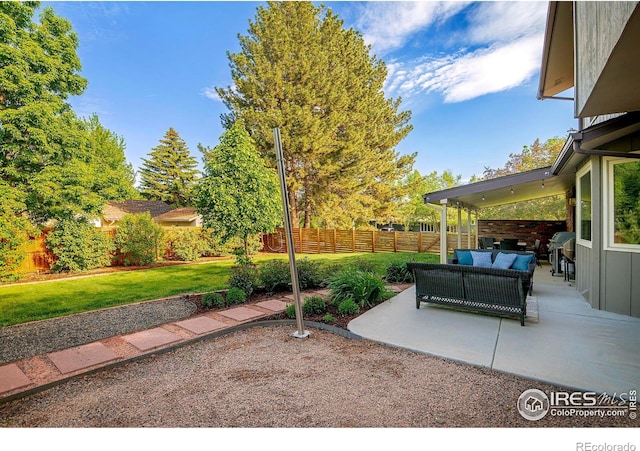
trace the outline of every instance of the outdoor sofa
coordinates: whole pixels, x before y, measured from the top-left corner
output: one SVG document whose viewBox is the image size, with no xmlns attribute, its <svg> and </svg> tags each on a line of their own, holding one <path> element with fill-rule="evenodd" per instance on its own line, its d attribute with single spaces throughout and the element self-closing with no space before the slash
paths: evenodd
<svg viewBox="0 0 640 451">
<path fill-rule="evenodd" d="M 531 253 L 513 251 L 521 256 L 497 256 L 502 251 L 496 250 L 495 256 L 490 249 L 483 255 L 476 253 L 469 255 L 477 257 L 475 263 L 468 264 L 466 250 L 455 250 L 454 257 L 448 264 L 439 264 L 408 262 L 407 267 L 414 275 L 416 291 L 416 308 L 420 308 L 422 302 L 453 306 L 482 312 L 518 317 L 523 327 L 525 322 L 527 293 L 532 287 L 532 273 L 535 268 L 535 258 L 529 258 Z M 514 258 L 525 270 L 505 268 L 507 263 L 514 264 Z M 530 259 L 534 268 L 529 271 Z"/>
<path fill-rule="evenodd" d="M 454 249 L 453 258 L 447 261 L 451 264 L 475 265 L 473 255 L 479 253 L 486 253 L 491 255 L 491 265 L 494 265 L 497 257 L 500 253 L 508 255 L 516 255 L 516 261 L 511 264 L 508 268 L 501 268 L 527 272 L 521 275 L 523 282 L 524 291 L 529 295 L 533 295 L 533 278 L 536 265 L 536 257 L 534 252 L 527 251 L 488 249 Z"/>
</svg>

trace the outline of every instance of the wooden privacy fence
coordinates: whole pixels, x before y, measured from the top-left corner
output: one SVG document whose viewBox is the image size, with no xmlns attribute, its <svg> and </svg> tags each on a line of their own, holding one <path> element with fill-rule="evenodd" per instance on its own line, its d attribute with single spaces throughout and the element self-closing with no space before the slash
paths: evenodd
<svg viewBox="0 0 640 451">
<path fill-rule="evenodd" d="M 394 232 L 363 230 L 312 229 L 296 228 L 293 232 L 294 249 L 296 253 L 310 254 L 325 253 L 385 252 L 401 252 L 440 253 L 440 232 Z M 286 235 L 284 229 L 279 229 L 275 232 L 263 235 L 263 252 L 272 252 L 283 253 L 287 252 Z M 447 237 L 447 244 L 449 250 L 457 247 L 458 235 L 449 233 Z M 462 233 L 462 248 L 467 247 L 467 233 Z M 472 247 L 476 246 L 476 236 L 472 235 Z"/>
</svg>

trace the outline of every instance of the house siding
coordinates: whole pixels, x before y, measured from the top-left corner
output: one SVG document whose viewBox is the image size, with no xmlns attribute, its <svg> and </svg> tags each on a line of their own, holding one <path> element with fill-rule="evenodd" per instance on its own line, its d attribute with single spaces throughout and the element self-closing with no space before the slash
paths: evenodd
<svg viewBox="0 0 640 451">
<path fill-rule="evenodd" d="M 603 294 L 604 306 L 604 310 L 615 313 L 640 317 L 640 283 L 634 280 L 633 274 L 640 274 L 640 254 L 612 251 L 605 251 L 603 260 L 604 266 Z"/>
<path fill-rule="evenodd" d="M 594 306 L 591 294 L 591 287 L 593 275 L 592 270 L 592 250 L 586 246 L 576 245 L 576 274 L 575 278 L 576 282 L 576 289 L 593 307 L 598 308 L 598 305 Z"/>
<path fill-rule="evenodd" d="M 579 117 L 601 74 L 626 25 L 638 2 L 633 1 L 629 2 L 575 2 L 575 57 L 576 61 L 575 102 L 575 116 Z M 593 39 L 596 35 L 599 39 Z"/>
<path fill-rule="evenodd" d="M 610 56 L 638 2 L 634 1 L 624 2 L 583 2 L 574 2 L 575 8 L 575 57 L 576 61 L 575 100 L 575 117 L 579 116 L 594 88 Z"/>
</svg>

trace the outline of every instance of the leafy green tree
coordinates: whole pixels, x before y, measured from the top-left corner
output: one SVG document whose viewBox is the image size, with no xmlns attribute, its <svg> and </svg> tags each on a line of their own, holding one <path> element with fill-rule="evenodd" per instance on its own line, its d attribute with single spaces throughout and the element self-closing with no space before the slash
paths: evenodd
<svg viewBox="0 0 640 451">
<path fill-rule="evenodd" d="M 191 206 L 193 199 L 193 190 L 198 174 L 197 161 L 191 154 L 185 143 L 179 135 L 173 128 L 169 128 L 159 145 L 153 148 L 148 159 L 143 159 L 143 165 L 140 171 L 140 191 L 146 199 L 163 201 L 175 207 Z"/>
<path fill-rule="evenodd" d="M 36 23 L 33 18 L 39 6 L 39 2 L 0 2 L 0 179 L 21 197 L 23 210 L 33 222 L 43 223 L 47 220 L 99 215 L 106 200 L 118 193 L 122 154 L 117 162 L 113 152 L 105 148 L 106 144 L 95 137 L 99 124 L 95 117 L 84 122 L 77 118 L 67 101 L 69 96 L 82 94 L 88 82 L 79 75 L 81 67 L 77 53 L 78 39 L 68 21 L 56 15 L 51 7 L 43 8 Z M 131 183 L 125 189 L 131 190 Z"/>
<path fill-rule="evenodd" d="M 196 208 L 203 218 L 204 225 L 220 236 L 223 242 L 227 242 L 235 237 L 243 241 L 244 255 L 248 257 L 250 253 L 249 244 L 251 237 L 259 233 L 273 231 L 281 221 L 280 192 L 274 170 L 266 167 L 252 140 L 240 120 L 223 133 L 218 144 L 211 152 L 205 163 L 203 177 L 199 182 L 196 192 Z"/>
<path fill-rule="evenodd" d="M 524 146 L 521 153 L 509 155 L 509 159 L 504 167 L 496 169 L 485 167 L 483 176 L 475 181 L 492 179 L 506 175 L 551 166 L 564 145 L 564 139 L 554 137 L 542 143 L 537 138 L 531 146 Z M 565 196 L 559 195 L 499 206 L 484 208 L 481 213 L 482 217 L 496 219 L 528 219 L 561 220 L 566 218 L 565 202 Z"/>
<path fill-rule="evenodd" d="M 444 171 L 440 176 L 436 170 L 425 176 L 421 175 L 418 170 L 415 170 L 403 180 L 407 195 L 398 205 L 397 212 L 394 216 L 402 221 L 406 230 L 417 223 L 422 222 L 436 222 L 440 220 L 439 212 L 435 209 L 424 203 L 423 195 L 427 193 L 454 187 L 460 185 L 461 175 L 454 176 L 450 171 Z"/>
<path fill-rule="evenodd" d="M 67 213 L 97 209 L 90 199 L 76 206 L 69 203 L 83 187 L 79 161 L 76 154 L 82 140 L 79 123 L 66 101 L 68 96 L 82 94 L 86 85 L 86 80 L 78 75 L 81 67 L 76 51 L 78 42 L 69 22 L 55 15 L 51 7 L 44 8 L 37 23 L 32 20 L 39 3 L 35 2 L 0 2 L 0 124 L 0 174 L 3 180 L 12 187 L 24 193 L 24 204 L 31 217 L 38 222 Z M 62 180 L 63 175 L 70 175 L 69 180 Z"/>
<path fill-rule="evenodd" d="M 640 244 L 640 162 L 634 161 L 614 165 L 614 194 L 615 230 L 616 242 Z"/>
<path fill-rule="evenodd" d="M 246 36 L 239 36 L 241 51 L 228 54 L 234 86 L 215 89 L 230 111 L 222 118 L 226 128 L 238 118 L 242 118 L 260 153 L 271 166 L 275 166 L 273 128 L 280 127 L 287 173 L 286 177 L 293 224 L 310 227 L 313 220 L 326 226 L 350 226 L 368 222 L 374 218 L 386 216 L 393 201 L 402 196 L 398 183 L 411 169 L 415 155 L 401 156 L 393 149 L 410 131 L 410 111 L 399 112 L 400 100 L 385 98 L 383 87 L 387 72 L 384 62 L 372 56 L 360 33 L 352 29 L 343 29 L 343 23 L 330 9 L 307 2 L 269 2 L 267 7 L 259 7 Z"/>
<path fill-rule="evenodd" d="M 125 152 L 126 146 L 124 138 L 105 128 L 100 122 L 98 116 L 94 114 L 87 119 L 83 120 L 83 125 L 88 134 L 88 148 L 87 157 L 91 165 L 94 192 L 99 193 L 103 200 L 122 200 L 137 199 L 141 196 L 134 186 L 135 179 L 133 167 L 126 159 Z"/>
</svg>

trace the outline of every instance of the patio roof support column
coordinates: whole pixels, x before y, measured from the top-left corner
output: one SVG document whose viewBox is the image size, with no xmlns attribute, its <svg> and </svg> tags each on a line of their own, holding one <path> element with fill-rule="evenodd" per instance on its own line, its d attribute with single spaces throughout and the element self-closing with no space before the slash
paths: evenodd
<svg viewBox="0 0 640 451">
<path fill-rule="evenodd" d="M 475 246 L 479 245 L 478 244 L 479 236 L 479 210 L 476 210 L 475 213 L 475 219 L 476 223 L 475 227 L 476 237 L 476 242 Z"/>
<path fill-rule="evenodd" d="M 448 248 L 447 243 L 447 199 L 443 199 L 440 201 L 442 207 L 441 211 L 440 226 L 440 263 L 447 264 L 447 252 Z"/>
<path fill-rule="evenodd" d="M 472 228 L 471 221 L 471 210 L 467 208 L 467 224 L 468 222 L 467 231 L 467 248 L 470 249 L 472 248 L 471 245 Z"/>
<path fill-rule="evenodd" d="M 461 220 L 462 222 L 462 211 L 460 206 L 458 203 L 457 208 L 457 247 L 458 249 L 462 248 L 462 229 L 461 224 L 462 226 Z"/>
</svg>

